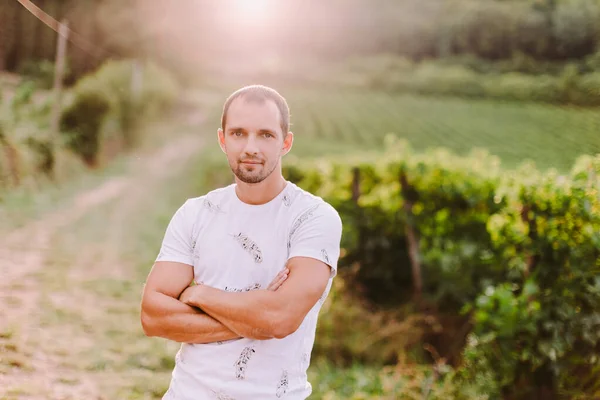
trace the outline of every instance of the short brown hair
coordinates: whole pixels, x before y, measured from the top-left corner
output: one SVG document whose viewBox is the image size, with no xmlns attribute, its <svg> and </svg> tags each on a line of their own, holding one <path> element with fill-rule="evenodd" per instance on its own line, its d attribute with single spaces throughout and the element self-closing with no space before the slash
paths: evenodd
<svg viewBox="0 0 600 400">
<path fill-rule="evenodd" d="M 237 90 L 229 96 L 225 102 L 221 119 L 221 128 L 225 131 L 227 119 L 227 113 L 232 102 L 237 98 L 242 97 L 248 101 L 252 101 L 261 103 L 267 100 L 273 101 L 276 105 L 280 113 L 280 123 L 284 138 L 286 137 L 290 126 L 290 113 L 288 105 L 284 97 L 279 94 L 275 89 L 262 85 L 249 85 Z"/>
</svg>

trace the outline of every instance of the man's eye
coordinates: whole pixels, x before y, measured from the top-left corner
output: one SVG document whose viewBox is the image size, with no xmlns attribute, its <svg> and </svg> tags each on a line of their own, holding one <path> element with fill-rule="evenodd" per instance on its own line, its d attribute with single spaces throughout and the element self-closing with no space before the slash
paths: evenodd
<svg viewBox="0 0 600 400">
<path fill-rule="evenodd" d="M 272 138 L 274 136 L 270 133 L 264 133 L 263 135 L 268 138 Z"/>
<path fill-rule="evenodd" d="M 240 131 L 234 131 L 233 134 L 234 136 L 238 137 L 242 136 L 242 132 Z"/>
</svg>

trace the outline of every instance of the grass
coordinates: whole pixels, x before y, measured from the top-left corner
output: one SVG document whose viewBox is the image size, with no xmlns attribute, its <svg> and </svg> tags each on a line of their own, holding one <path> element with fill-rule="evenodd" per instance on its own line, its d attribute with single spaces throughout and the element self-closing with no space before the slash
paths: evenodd
<svg viewBox="0 0 600 400">
<path fill-rule="evenodd" d="M 281 92 L 287 97 L 292 113 L 293 130 L 296 134 L 297 143 L 295 153 L 322 155 L 382 149 L 385 134 L 392 133 L 408 140 L 414 149 L 419 150 L 435 147 L 445 147 L 459 154 L 466 154 L 474 148 L 485 148 L 492 154 L 499 156 L 506 168 L 514 168 L 529 159 L 541 169 L 554 168 L 562 172 L 567 172 L 579 155 L 600 153 L 600 116 L 595 110 L 527 103 L 440 98 L 349 89 L 327 90 L 290 88 Z"/>
<path fill-rule="evenodd" d="M 23 189 L 6 193 L 0 208 L 0 218 L 7 215 L 8 226 L 3 223 L 2 229 L 9 231 L 28 222 L 39 220 L 56 209 L 64 208 L 64 202 L 70 205 L 73 195 L 100 185 L 113 176 L 127 176 L 132 182 L 123 194 L 102 204 L 93 206 L 82 218 L 58 227 L 44 252 L 44 264 L 34 277 L 39 289 L 35 314 L 23 319 L 23 325 L 0 331 L 0 383 L 4 374 L 27 373 L 30 354 L 43 352 L 49 361 L 49 368 L 60 367 L 66 376 L 49 377 L 53 388 L 87 385 L 97 387 L 102 399 L 159 399 L 166 390 L 179 344 L 144 336 L 139 319 L 139 307 L 143 284 L 159 248 L 168 220 L 186 198 L 196 194 L 193 178 L 202 159 L 187 164 L 174 176 L 152 175 L 152 166 L 159 161 L 145 153 L 174 137 L 163 133 L 163 138 L 154 138 L 133 154 L 123 155 L 107 169 L 83 172 L 76 179 L 61 186 L 50 183 L 40 193 Z M 174 130 L 179 134 L 197 128 L 180 123 L 168 126 L 170 132 Z M 12 388 L 0 388 L 0 396 L 15 396 L 20 389 L 17 382 Z M 21 328 L 39 332 L 26 339 L 15 333 Z M 31 386 L 32 395 L 42 390 L 43 383 Z M 21 288 L 12 285 L 7 295 L 18 294 Z M 165 129 L 167 125 L 156 125 L 153 130 Z"/>
<path fill-rule="evenodd" d="M 187 195 L 185 182 L 192 172 L 189 168 L 185 174 L 171 182 L 173 191 L 165 191 L 155 186 L 156 193 L 169 193 L 165 196 L 156 196 L 152 202 L 145 202 L 141 197 L 127 205 L 128 198 L 120 198 L 96 208 L 92 212 L 55 235 L 48 264 L 40 273 L 39 280 L 43 283 L 42 308 L 44 334 L 57 338 L 51 348 L 70 370 L 82 371 L 95 382 L 108 399 L 160 399 L 166 390 L 174 363 L 174 356 L 179 344 L 156 338 L 148 338 L 143 334 L 139 320 L 139 305 L 143 284 L 158 250 L 166 222 Z M 122 238 L 117 244 L 115 236 Z"/>
</svg>

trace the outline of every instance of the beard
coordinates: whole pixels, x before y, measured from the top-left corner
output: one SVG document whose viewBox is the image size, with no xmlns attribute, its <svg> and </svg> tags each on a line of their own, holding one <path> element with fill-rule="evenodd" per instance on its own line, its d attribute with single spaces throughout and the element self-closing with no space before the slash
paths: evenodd
<svg viewBox="0 0 600 400">
<path fill-rule="evenodd" d="M 260 183 L 268 177 L 274 170 L 277 164 L 275 162 L 271 165 L 266 162 L 262 164 L 257 164 L 250 167 L 246 164 L 242 164 L 239 160 L 236 166 L 230 165 L 230 167 L 235 176 L 241 181 L 245 183 L 252 184 Z"/>
</svg>

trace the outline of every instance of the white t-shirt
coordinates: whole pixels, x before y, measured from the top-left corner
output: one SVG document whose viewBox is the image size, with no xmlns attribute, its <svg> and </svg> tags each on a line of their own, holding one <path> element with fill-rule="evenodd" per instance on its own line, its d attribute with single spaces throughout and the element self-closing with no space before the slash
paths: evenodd
<svg viewBox="0 0 600 400">
<path fill-rule="evenodd" d="M 193 265 L 195 281 L 226 291 L 239 292 L 265 288 L 282 269 L 290 258 L 297 256 L 311 257 L 322 261 L 331 267 L 331 275 L 322 297 L 309 312 L 297 331 L 283 339 L 255 340 L 243 338 L 208 344 L 183 344 L 178 352 L 170 386 L 162 400 L 186 400 L 209 399 L 228 400 L 307 399 L 312 389 L 306 374 L 314 341 L 318 315 L 336 274 L 342 229 L 341 220 L 336 210 L 322 199 L 303 190 L 291 182 L 287 182 L 286 187 L 270 202 L 260 205 L 250 205 L 241 201 L 235 192 L 235 184 L 212 191 L 203 196 L 187 200 L 174 215 L 168 226 L 157 261 L 172 261 Z"/>
</svg>

